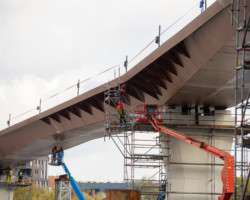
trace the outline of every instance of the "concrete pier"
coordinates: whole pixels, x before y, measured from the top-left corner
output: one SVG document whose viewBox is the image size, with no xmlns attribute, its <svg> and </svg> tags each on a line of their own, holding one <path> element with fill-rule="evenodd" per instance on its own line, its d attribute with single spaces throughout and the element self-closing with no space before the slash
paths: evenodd
<svg viewBox="0 0 250 200">
<path fill-rule="evenodd" d="M 10 185 L 12 184 L 7 183 L 7 175 L 0 175 L 0 199 L 3 200 L 13 200 L 14 189 L 15 188 Z"/>
<path fill-rule="evenodd" d="M 218 197 L 222 192 L 221 172 L 224 162 L 220 159 L 213 156 L 199 149 L 176 138 L 170 137 L 170 141 L 162 144 L 165 149 L 163 147 L 163 152 L 172 156 L 168 159 L 164 160 L 166 164 L 165 169 L 167 172 L 168 179 L 167 192 L 169 199 L 173 200 L 177 200 L 181 199 L 186 200 L 213 200 L 218 199 Z M 208 144 L 212 145 L 230 153 L 232 148 L 234 132 L 233 126 L 234 120 L 230 111 L 217 111 L 215 110 L 213 114 L 209 116 L 199 114 L 198 117 L 194 115 L 183 115 L 180 111 L 177 115 L 177 110 L 173 110 L 170 121 L 170 115 L 166 116 L 168 120 L 167 124 L 173 129 L 182 133 L 200 140 Z M 161 133 L 163 137 L 166 137 L 166 141 L 168 141 L 165 133 Z"/>
</svg>

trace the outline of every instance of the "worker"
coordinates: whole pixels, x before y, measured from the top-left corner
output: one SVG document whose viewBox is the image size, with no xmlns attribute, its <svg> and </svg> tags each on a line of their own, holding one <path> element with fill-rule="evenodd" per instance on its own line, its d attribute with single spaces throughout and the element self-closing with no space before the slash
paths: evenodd
<svg viewBox="0 0 250 200">
<path fill-rule="evenodd" d="M 62 163 L 64 154 L 63 149 L 61 146 L 60 149 L 58 153 L 57 154 L 57 161 L 58 165 L 61 165 Z"/>
<path fill-rule="evenodd" d="M 126 91 L 126 89 L 128 85 L 129 84 L 125 83 L 123 84 L 122 84 L 118 90 L 117 95 L 119 100 L 124 101 L 124 95 Z"/>
<path fill-rule="evenodd" d="M 165 196 L 166 196 L 164 192 L 163 194 L 159 194 L 157 198 L 157 200 L 165 200 Z"/>
<path fill-rule="evenodd" d="M 21 169 L 20 170 L 18 174 L 18 182 L 21 183 L 22 183 L 23 177 L 23 173 Z"/>
<path fill-rule="evenodd" d="M 7 182 L 10 183 L 12 182 L 12 178 L 13 172 L 11 168 L 8 172 Z"/>
<path fill-rule="evenodd" d="M 120 123 L 126 123 L 125 116 L 124 106 L 122 102 L 119 100 L 118 99 L 116 110 L 118 111 L 119 115 L 119 117 Z"/>
<path fill-rule="evenodd" d="M 160 193 L 157 198 L 157 200 L 165 200 L 166 193 L 165 195 L 166 187 L 166 183 L 162 184 L 160 189 Z"/>
<path fill-rule="evenodd" d="M 52 163 L 55 163 L 56 161 L 57 150 L 57 146 L 54 146 L 52 150 Z"/>
<path fill-rule="evenodd" d="M 123 98 L 121 97 L 125 94 L 127 86 L 127 83 L 123 83 L 125 84 L 122 84 L 118 90 L 118 97 Z"/>
</svg>

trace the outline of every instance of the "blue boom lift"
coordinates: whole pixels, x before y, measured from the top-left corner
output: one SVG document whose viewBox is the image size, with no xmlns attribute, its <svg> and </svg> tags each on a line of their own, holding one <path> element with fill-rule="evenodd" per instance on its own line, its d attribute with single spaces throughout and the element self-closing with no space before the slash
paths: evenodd
<svg viewBox="0 0 250 200">
<path fill-rule="evenodd" d="M 69 170 L 64 162 L 58 162 L 56 163 L 49 163 L 50 165 L 55 166 L 60 166 L 60 164 L 63 168 L 68 177 L 69 177 L 71 185 L 77 195 L 79 199 L 80 200 L 86 200 L 84 196 L 79 187 L 74 179 L 71 175 L 70 171 Z"/>
</svg>

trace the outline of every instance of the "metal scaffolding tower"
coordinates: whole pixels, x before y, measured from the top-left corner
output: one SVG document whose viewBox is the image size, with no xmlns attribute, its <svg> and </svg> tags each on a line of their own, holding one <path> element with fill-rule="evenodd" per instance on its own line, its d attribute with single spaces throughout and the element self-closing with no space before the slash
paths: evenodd
<svg viewBox="0 0 250 200">
<path fill-rule="evenodd" d="M 152 129 L 151 125 L 144 124 L 140 126 L 138 123 L 135 127 L 134 119 L 135 121 L 135 106 L 130 106 L 132 110 L 128 110 L 124 105 L 125 115 L 125 121 L 121 121 L 119 111 L 115 109 L 118 105 L 118 101 L 121 101 L 125 104 L 129 104 L 125 97 L 120 91 L 123 87 L 124 83 L 120 84 L 120 79 L 119 77 L 113 81 L 107 84 L 107 88 L 104 93 L 105 123 L 105 128 L 104 137 L 109 137 L 115 144 L 123 156 L 124 158 L 124 180 L 128 188 L 133 189 L 140 189 L 143 195 L 159 195 L 159 192 L 164 192 L 167 190 L 162 191 L 161 187 L 166 183 L 166 176 L 164 163 L 164 159 L 168 157 L 168 155 L 163 155 L 162 150 L 162 146 L 163 140 L 159 133 L 157 135 Z M 140 169 L 154 169 L 151 175 L 152 171 L 148 172 L 146 177 L 138 177 Z M 145 128 L 149 126 L 149 129 Z"/>
<path fill-rule="evenodd" d="M 169 162 L 170 156 L 164 153 L 163 154 L 163 150 L 167 150 L 170 148 L 166 144 L 168 137 L 163 136 L 159 133 L 154 132 L 136 131 L 126 131 L 123 129 L 121 129 L 121 133 L 111 134 L 110 137 L 118 148 L 124 158 L 124 180 L 128 188 L 133 189 L 140 189 L 142 195 L 159 195 L 160 192 L 166 193 L 166 188 L 162 191 L 162 186 L 166 185 L 167 179 L 167 175 L 165 171 L 165 162 L 167 158 Z M 147 172 L 146 176 L 141 175 L 140 171 Z"/>
<path fill-rule="evenodd" d="M 250 40 L 249 36 L 250 28 L 250 18 L 249 13 L 247 13 L 248 0 L 232 0 L 232 25 L 234 18 L 234 7 L 236 7 L 236 56 L 235 79 L 235 167 L 236 171 L 235 176 L 235 195 L 234 199 L 244 199 L 246 195 L 246 190 L 248 186 L 248 182 L 249 176 L 249 167 L 247 162 L 248 156 L 249 141 L 246 138 L 249 133 L 249 120 L 246 116 L 250 109 L 249 98 L 250 91 L 246 84 L 249 79 L 250 59 Z M 237 180 L 240 180 L 240 183 L 237 183 Z M 243 7 L 243 13 L 242 10 L 242 5 Z M 243 23 L 239 22 L 243 21 Z"/>
<path fill-rule="evenodd" d="M 71 184 L 69 178 L 68 179 L 67 175 L 62 175 L 64 176 L 61 176 L 57 179 L 55 181 L 55 200 L 71 200 Z"/>
<path fill-rule="evenodd" d="M 121 123 L 121 119 L 120 117 L 122 113 L 118 113 L 121 111 L 117 110 L 116 110 L 119 103 L 118 102 L 120 101 L 126 104 L 129 104 L 127 99 L 126 98 L 123 94 L 126 88 L 126 83 L 122 84 L 120 82 L 120 68 L 118 78 L 114 77 L 116 78 L 111 82 L 107 82 L 106 89 L 104 93 L 104 102 L 105 118 L 104 122 L 105 126 L 104 138 L 107 136 L 111 137 L 111 134 L 115 134 L 120 133 L 124 131 L 131 131 L 132 129 L 132 124 L 130 120 L 132 118 L 127 114 L 130 112 L 126 112 L 126 108 L 124 105 L 124 121 L 123 119 Z"/>
</svg>

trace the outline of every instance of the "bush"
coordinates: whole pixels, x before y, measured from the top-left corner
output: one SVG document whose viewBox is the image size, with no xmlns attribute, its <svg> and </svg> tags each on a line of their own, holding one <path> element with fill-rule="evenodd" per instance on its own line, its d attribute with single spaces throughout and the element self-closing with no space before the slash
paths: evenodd
<svg viewBox="0 0 250 200">
<path fill-rule="evenodd" d="M 54 200 L 55 198 L 55 187 L 54 187 L 50 190 L 46 188 L 42 188 L 36 185 L 32 185 L 31 187 L 26 187 L 18 188 L 18 189 L 14 191 L 14 200 Z M 86 193 L 84 191 L 83 194 L 86 199 L 87 200 L 102 200 L 105 196 L 105 194 L 103 193 L 99 193 L 92 197 Z M 78 200 L 78 198 L 76 194 L 72 188 L 72 199 L 70 200 Z"/>
</svg>

